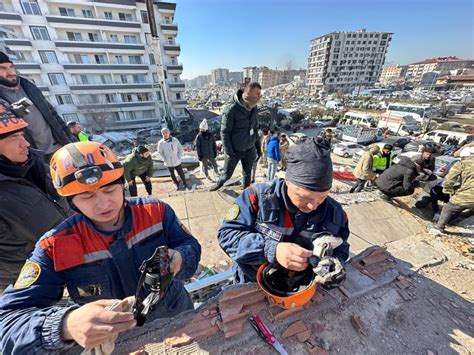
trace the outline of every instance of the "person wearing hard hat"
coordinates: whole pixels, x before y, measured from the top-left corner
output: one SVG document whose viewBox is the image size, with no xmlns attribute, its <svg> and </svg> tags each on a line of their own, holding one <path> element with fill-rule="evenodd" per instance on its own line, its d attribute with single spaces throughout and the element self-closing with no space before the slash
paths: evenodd
<svg viewBox="0 0 474 355">
<path fill-rule="evenodd" d="M 28 125 L 25 121 L 9 112 L 6 106 L 0 104 L 0 193 L 1 197 L 0 210 L 0 295 L 8 285 L 16 280 L 22 266 L 29 255 L 33 250 L 35 244 L 41 235 L 68 217 L 72 212 L 65 199 L 60 197 L 56 192 L 48 175 L 47 167 L 43 162 L 43 156 L 42 152 L 31 148 L 25 137 L 25 129 Z"/>
<path fill-rule="evenodd" d="M 171 317 L 185 310 L 193 309 L 193 304 L 181 281 L 193 275 L 200 261 L 201 248 L 198 242 L 178 219 L 170 206 L 160 200 L 152 198 L 124 198 L 124 169 L 110 149 L 98 142 L 79 142 L 64 146 L 53 155 L 50 166 L 51 177 L 58 193 L 68 199 L 77 213 L 45 234 L 36 245 L 34 252 L 24 265 L 14 285 L 8 287 L 0 300 L 0 352 L 25 354 L 58 352 L 78 344 L 89 349 L 111 341 L 120 333 L 135 326 L 134 314 L 129 309 L 128 297 L 135 295 L 140 276 L 140 267 L 144 261 L 151 258 L 158 247 L 166 245 L 169 249 L 170 264 L 174 277 L 148 319 Z M 63 295 L 65 287 L 73 302 L 62 306 L 56 305 Z M 140 289 L 139 300 L 148 295 L 149 290 Z"/>
<path fill-rule="evenodd" d="M 328 287 L 335 287 L 344 280 L 344 264 L 349 255 L 349 245 L 347 241 L 349 236 L 348 219 L 340 204 L 328 196 L 333 181 L 333 172 L 329 146 L 320 136 L 289 148 L 287 155 L 288 164 L 285 178 L 250 185 L 235 201 L 228 211 L 218 232 L 218 240 L 221 247 L 236 263 L 234 279 L 236 283 L 253 282 L 257 281 L 263 265 L 277 265 L 296 277 L 288 279 L 293 289 L 302 278 L 311 283 L 305 296 L 305 301 L 314 291 L 313 265 L 309 265 L 309 260 L 313 255 L 313 247 L 322 233 L 329 233 L 337 237 L 340 241 L 329 261 L 333 267 L 320 283 Z M 293 301 L 284 300 L 285 306 L 291 305 Z"/>
<path fill-rule="evenodd" d="M 470 210 L 471 214 L 474 208 L 474 147 L 466 147 L 459 154 L 461 160 L 455 163 L 451 168 L 445 178 L 443 184 L 443 193 L 448 194 L 450 197 L 449 202 L 444 205 L 439 218 L 436 228 L 430 231 L 431 234 L 438 234 L 444 232 L 446 225 L 458 215 L 465 210 Z M 459 188 L 455 189 L 454 187 L 455 183 L 460 183 Z"/>
</svg>

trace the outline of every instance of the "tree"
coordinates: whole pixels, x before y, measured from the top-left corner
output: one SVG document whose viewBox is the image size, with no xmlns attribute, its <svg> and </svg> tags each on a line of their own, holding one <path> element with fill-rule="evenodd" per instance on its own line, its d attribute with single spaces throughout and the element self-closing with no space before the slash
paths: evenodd
<svg viewBox="0 0 474 355">
<path fill-rule="evenodd" d="M 298 124 L 299 123 L 304 119 L 304 115 L 299 111 L 294 111 L 290 113 L 291 122 L 294 124 Z"/>
<path fill-rule="evenodd" d="M 107 122 L 112 119 L 112 115 L 107 107 L 105 97 L 91 95 L 81 104 L 90 106 L 84 108 L 80 111 L 87 117 L 84 126 L 92 133 L 100 133 L 106 131 Z"/>
</svg>

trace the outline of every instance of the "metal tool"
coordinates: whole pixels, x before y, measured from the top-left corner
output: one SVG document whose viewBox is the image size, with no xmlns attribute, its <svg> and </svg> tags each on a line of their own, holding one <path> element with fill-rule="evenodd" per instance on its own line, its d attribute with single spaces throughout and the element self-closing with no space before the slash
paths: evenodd
<svg viewBox="0 0 474 355">
<path fill-rule="evenodd" d="M 249 317 L 249 321 L 259 336 L 276 350 L 277 350 L 279 354 L 284 355 L 288 355 L 288 354 L 279 341 L 275 337 L 268 329 L 258 315 L 254 313 L 254 315 Z"/>
<path fill-rule="evenodd" d="M 160 301 L 162 300 L 173 278 L 173 274 L 170 268 L 170 260 L 168 252 L 168 247 L 164 246 L 159 246 L 151 257 L 143 262 L 139 269 L 141 273 L 135 295 L 135 302 L 132 308 L 138 327 L 143 325 L 148 314 L 152 312 Z M 150 292 L 146 298 L 142 300 L 140 296 L 142 289 Z"/>
</svg>

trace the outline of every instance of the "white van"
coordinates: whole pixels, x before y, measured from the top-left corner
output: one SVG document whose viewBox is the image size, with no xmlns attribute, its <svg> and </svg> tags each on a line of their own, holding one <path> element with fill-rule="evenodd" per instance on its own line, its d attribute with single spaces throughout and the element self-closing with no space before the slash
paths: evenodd
<svg viewBox="0 0 474 355">
<path fill-rule="evenodd" d="M 326 109 L 335 110 L 339 110 L 343 105 L 341 101 L 330 100 L 326 102 L 325 107 Z"/>
<path fill-rule="evenodd" d="M 359 125 L 373 128 L 377 126 L 376 121 L 372 115 L 362 113 L 358 112 L 348 112 L 344 114 L 344 119 L 349 122 L 349 124 L 355 125 Z"/>
<path fill-rule="evenodd" d="M 474 134 L 459 132 L 443 130 L 434 130 L 425 134 L 424 137 L 427 139 L 432 140 L 437 143 L 444 142 L 449 138 L 454 138 L 459 139 L 459 143 L 461 143 L 465 141 L 470 142 L 474 141 Z"/>
<path fill-rule="evenodd" d="M 415 121 L 411 115 L 403 116 L 399 116 L 393 115 L 383 114 L 378 117 L 378 128 L 387 128 L 392 131 L 401 136 L 415 135 L 419 135 L 421 132 L 417 126 Z"/>
</svg>

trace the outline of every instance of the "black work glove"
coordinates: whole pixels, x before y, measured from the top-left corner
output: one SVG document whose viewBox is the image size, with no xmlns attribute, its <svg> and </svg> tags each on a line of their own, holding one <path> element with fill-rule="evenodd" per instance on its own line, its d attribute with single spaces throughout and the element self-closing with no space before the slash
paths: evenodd
<svg viewBox="0 0 474 355">
<path fill-rule="evenodd" d="M 323 286 L 324 288 L 329 289 L 334 288 L 340 285 L 344 281 L 346 277 L 346 273 L 344 267 L 340 261 L 340 260 L 334 257 L 329 256 L 323 257 L 316 267 L 312 269 L 315 274 L 315 281 Z"/>
</svg>

